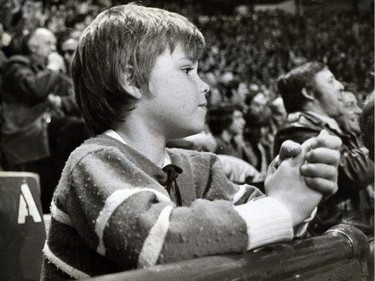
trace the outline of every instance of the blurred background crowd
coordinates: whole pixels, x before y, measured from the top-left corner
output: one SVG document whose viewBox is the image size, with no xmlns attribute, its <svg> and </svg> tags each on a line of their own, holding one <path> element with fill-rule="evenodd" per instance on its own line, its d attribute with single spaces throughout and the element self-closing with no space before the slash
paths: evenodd
<svg viewBox="0 0 375 281">
<path fill-rule="evenodd" d="M 201 67 L 205 76 L 209 77 L 212 85 L 219 90 L 223 98 L 232 98 L 238 92 L 242 95 L 251 92 L 262 91 L 267 97 L 272 99 L 275 95 L 273 85 L 276 78 L 296 66 L 306 61 L 316 60 L 325 62 L 340 80 L 355 84 L 358 91 L 363 92 L 371 91 L 373 84 L 373 80 L 370 74 L 373 64 L 373 26 L 371 17 L 361 17 L 347 12 L 328 14 L 324 11 L 301 17 L 295 16 L 278 11 L 266 12 L 253 12 L 243 17 L 212 17 L 206 22 L 199 24 L 207 37 L 210 47 Z M 210 77 L 218 77 L 216 81 Z"/>
<path fill-rule="evenodd" d="M 282 10 L 256 10 L 253 5 L 230 6 L 231 1 L 218 1 L 210 6 L 209 1 L 158 1 L 147 0 L 139 2 L 145 5 L 161 7 L 181 13 L 194 21 L 205 35 L 208 45 L 207 51 L 200 64 L 200 72 L 211 87 L 211 103 L 229 100 L 244 101 L 246 95 L 262 91 L 269 100 L 275 98 L 274 80 L 283 73 L 306 61 L 317 60 L 326 63 L 339 80 L 352 83 L 361 98 L 372 90 L 374 82 L 372 74 L 374 61 L 373 12 L 371 8 L 366 12 L 359 12 L 355 8 L 346 10 L 334 10 L 319 6 L 311 11 L 307 10 L 302 14 L 292 14 Z M 56 0 L 33 1 L 29 0 L 0 0 L 0 20 L 1 48 L 7 57 L 19 52 L 21 37 L 37 26 L 43 26 L 49 29 L 58 37 L 68 30 L 82 31 L 99 12 L 113 5 L 130 1 L 112 0 L 90 0 L 84 1 Z"/>
</svg>

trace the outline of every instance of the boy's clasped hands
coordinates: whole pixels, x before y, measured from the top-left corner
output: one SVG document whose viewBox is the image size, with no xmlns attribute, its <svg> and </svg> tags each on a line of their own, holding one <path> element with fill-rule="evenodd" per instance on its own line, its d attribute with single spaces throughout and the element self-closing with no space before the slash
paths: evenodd
<svg viewBox="0 0 375 281">
<path fill-rule="evenodd" d="M 328 197 L 337 191 L 337 169 L 340 159 L 339 149 L 341 145 L 341 140 L 337 137 L 329 135 L 327 131 L 322 131 L 316 138 L 312 138 L 306 141 L 301 145 L 291 141 L 284 142 L 280 150 L 279 154 L 271 164 L 269 168 L 267 177 L 265 181 L 265 191 L 268 197 L 278 200 L 281 203 L 287 208 L 291 216 L 294 227 L 303 222 L 306 218 L 310 216 L 314 209 L 324 197 Z"/>
</svg>

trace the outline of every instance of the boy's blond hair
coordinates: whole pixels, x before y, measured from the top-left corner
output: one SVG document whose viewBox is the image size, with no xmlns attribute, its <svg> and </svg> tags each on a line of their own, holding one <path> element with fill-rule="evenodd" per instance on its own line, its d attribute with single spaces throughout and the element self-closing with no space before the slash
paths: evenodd
<svg viewBox="0 0 375 281">
<path fill-rule="evenodd" d="M 151 8 L 133 4 L 128 4 L 114 7 L 101 13 L 97 17 L 83 32 L 72 63 L 72 73 L 77 100 L 87 125 L 92 133 L 98 134 L 108 129 L 113 129 L 118 122 L 123 122 L 128 112 L 135 108 L 135 99 L 125 91 L 124 82 L 129 83 L 125 77 L 130 77 L 131 83 L 139 88 L 143 94 L 148 94 L 148 81 L 152 69 L 158 56 L 168 49 L 172 52 L 178 44 L 182 45 L 186 53 L 193 61 L 197 61 L 205 46 L 204 37 L 194 24 L 184 17 L 178 14 L 155 8 Z"/>
</svg>

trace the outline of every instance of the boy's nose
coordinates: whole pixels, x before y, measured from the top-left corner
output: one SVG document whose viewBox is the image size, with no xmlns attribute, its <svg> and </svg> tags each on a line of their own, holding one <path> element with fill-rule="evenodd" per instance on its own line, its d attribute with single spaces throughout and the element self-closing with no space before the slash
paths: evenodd
<svg viewBox="0 0 375 281">
<path fill-rule="evenodd" d="M 202 80 L 200 80 L 201 85 L 200 86 L 200 92 L 204 94 L 205 95 L 208 93 L 210 88 L 209 85 Z"/>
<path fill-rule="evenodd" d="M 337 81 L 337 84 L 338 90 L 342 91 L 344 88 L 343 84 L 339 81 Z"/>
</svg>

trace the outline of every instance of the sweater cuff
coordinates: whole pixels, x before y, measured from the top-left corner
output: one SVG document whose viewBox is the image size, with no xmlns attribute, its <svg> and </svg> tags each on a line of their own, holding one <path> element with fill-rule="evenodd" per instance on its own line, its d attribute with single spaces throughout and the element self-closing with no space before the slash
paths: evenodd
<svg viewBox="0 0 375 281">
<path fill-rule="evenodd" d="M 263 197 L 255 200 L 250 201 L 245 204 L 234 207 L 238 213 L 246 223 L 248 239 L 247 250 L 248 250 L 260 247 L 264 245 L 284 241 L 288 241 L 293 239 L 293 229 L 291 216 L 283 204 L 274 199 L 266 197 Z"/>
</svg>

